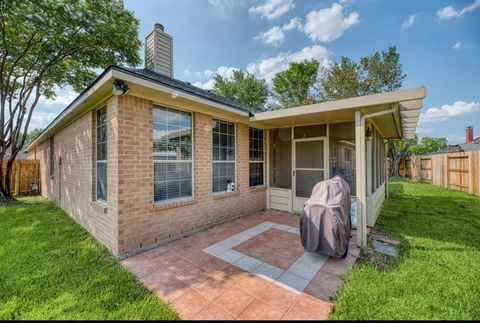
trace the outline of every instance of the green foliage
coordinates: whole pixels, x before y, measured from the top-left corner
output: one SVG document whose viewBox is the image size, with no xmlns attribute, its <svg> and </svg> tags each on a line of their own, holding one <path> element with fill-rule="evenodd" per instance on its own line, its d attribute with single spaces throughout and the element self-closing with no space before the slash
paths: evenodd
<svg viewBox="0 0 480 323">
<path fill-rule="evenodd" d="M 26 138 L 24 146 L 26 147 L 27 146 L 32 142 L 42 133 L 44 129 L 42 128 L 36 128 L 34 129 L 28 133 Z"/>
<path fill-rule="evenodd" d="M 215 83 L 214 84 L 213 91 L 217 94 L 235 102 L 245 105 L 259 111 L 265 110 L 265 106 L 268 96 L 268 88 L 265 80 L 257 80 L 251 73 L 240 71 L 234 71 L 232 78 L 225 78 L 217 74 L 214 78 Z"/>
<path fill-rule="evenodd" d="M 310 60 L 305 60 L 302 62 L 291 62 L 287 70 L 277 73 L 273 79 L 272 93 L 274 98 L 277 100 L 282 108 L 286 108 L 294 106 L 307 105 L 315 102 L 319 99 L 315 87 L 318 78 L 319 64 L 317 60 L 314 59 Z"/>
<path fill-rule="evenodd" d="M 391 270 L 381 271 L 370 263 L 360 261 L 347 273 L 345 285 L 337 294 L 335 302 L 335 310 L 330 319 L 345 320 L 478 320 L 480 316 L 480 282 L 478 278 L 478 268 L 480 268 L 480 236 L 478 232 L 480 225 L 480 198 L 475 196 L 430 185 L 403 181 L 389 181 L 389 198 L 385 201 L 375 228 L 401 239 L 399 256 L 394 262 Z"/>
<path fill-rule="evenodd" d="M 335 100 L 353 97 L 397 90 L 401 88 L 403 80 L 407 77 L 402 73 L 402 66 L 399 61 L 400 55 L 397 51 L 395 46 L 391 46 L 387 51 L 376 52 L 370 56 L 362 57 L 359 64 L 345 57 L 341 57 L 340 63 L 334 63 L 331 67 L 324 70 L 321 77 L 322 100 Z"/>
<path fill-rule="evenodd" d="M 140 63 L 138 53 L 141 43 L 138 38 L 139 22 L 132 13 L 124 8 L 123 1 L 117 0 L 85 0 L 81 1 L 61 0 L 1 0 L 0 5 L 0 162 L 9 147 L 14 158 L 24 144 L 32 115 L 40 97 L 53 98 L 57 89 L 70 84 L 78 93 L 85 88 L 95 77 L 97 69 L 102 69 L 113 64 L 121 64 L 136 65 Z M 9 179 L 12 166 L 8 166 L 6 172 L 6 184 L 0 183 L 0 197 L 6 197 L 10 195 Z"/>
<path fill-rule="evenodd" d="M 56 206 L 40 197 L 29 197 L 11 205 L 0 207 L 0 283 L 0 320 L 167 320 L 178 319 L 178 315 L 166 304 L 143 286 L 136 283 L 135 277 L 125 269 L 89 234 Z"/>
<path fill-rule="evenodd" d="M 334 63 L 331 68 L 324 71 L 321 77 L 322 91 L 323 89 L 322 96 L 323 100 L 336 100 L 354 97 L 358 96 L 360 92 L 360 84 L 361 82 L 360 69 L 359 65 L 354 62 L 350 59 L 342 56 L 340 62 L 341 63 Z"/>
<path fill-rule="evenodd" d="M 441 149 L 443 149 L 447 147 L 447 139 L 444 137 L 435 138 L 433 137 L 423 137 L 420 142 L 418 142 L 415 144 L 410 146 L 409 148 L 409 152 L 413 155 L 421 155 L 435 152 Z"/>
</svg>

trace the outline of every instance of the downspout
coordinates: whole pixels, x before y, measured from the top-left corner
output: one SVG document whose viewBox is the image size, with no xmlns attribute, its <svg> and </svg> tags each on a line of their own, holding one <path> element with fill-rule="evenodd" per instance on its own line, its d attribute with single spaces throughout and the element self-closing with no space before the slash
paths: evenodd
<svg viewBox="0 0 480 323">
<path fill-rule="evenodd" d="M 367 119 L 392 113 L 395 113 L 398 109 L 398 103 L 395 107 L 388 110 L 376 112 L 360 116 L 361 112 L 357 109 L 356 124 L 357 131 L 356 136 L 359 141 L 359 145 L 358 146 L 360 151 L 357 154 L 357 173 L 360 177 L 360 181 L 357 180 L 357 246 L 362 247 L 366 246 L 367 240 L 367 225 L 366 216 L 367 212 L 366 203 L 367 194 L 366 189 L 366 167 L 365 135 L 365 124 Z"/>
</svg>

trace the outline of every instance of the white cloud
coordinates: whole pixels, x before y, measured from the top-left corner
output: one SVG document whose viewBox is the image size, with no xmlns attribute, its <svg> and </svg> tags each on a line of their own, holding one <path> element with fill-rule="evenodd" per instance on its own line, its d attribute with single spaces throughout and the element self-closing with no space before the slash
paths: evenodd
<svg viewBox="0 0 480 323">
<path fill-rule="evenodd" d="M 215 72 L 209 69 L 206 69 L 203 74 L 207 77 L 210 77 L 214 75 L 215 73 Z"/>
<path fill-rule="evenodd" d="M 455 43 L 452 47 L 452 49 L 455 49 L 456 50 L 461 48 L 462 44 L 461 42 L 459 42 Z"/>
<path fill-rule="evenodd" d="M 420 135 L 425 135 L 432 134 L 434 132 L 434 128 L 429 128 L 417 127 L 416 132 Z"/>
<path fill-rule="evenodd" d="M 255 37 L 254 38 L 255 40 L 259 40 L 264 44 L 268 45 L 277 46 L 285 41 L 285 36 L 283 31 L 280 27 L 276 26 L 272 28 L 265 32 L 261 33 Z"/>
<path fill-rule="evenodd" d="M 37 128 L 46 128 L 50 123 L 58 114 L 59 113 L 53 112 L 42 112 L 35 110 L 32 115 L 32 117 L 29 126 L 29 131 L 34 129 Z"/>
<path fill-rule="evenodd" d="M 192 72 L 188 69 L 185 69 L 184 72 L 185 75 L 190 75 L 191 73 Z"/>
<path fill-rule="evenodd" d="M 312 11 L 307 14 L 306 21 L 304 28 L 304 31 L 312 41 L 317 41 L 328 42 L 339 38 L 348 29 L 359 22 L 359 14 L 356 12 L 349 13 L 348 16 L 344 16 L 343 11 L 343 6 L 334 2 L 330 8 L 321 9 L 317 11 Z"/>
<path fill-rule="evenodd" d="M 275 26 L 267 31 L 259 34 L 253 39 L 259 40 L 266 45 L 277 46 L 284 42 L 285 38 L 284 32 L 294 30 L 294 29 L 301 30 L 302 26 L 301 21 L 298 17 L 295 17 L 281 27 Z"/>
<path fill-rule="evenodd" d="M 448 6 L 443 8 L 438 11 L 437 12 L 437 16 L 440 21 L 443 20 L 447 20 L 460 17 L 461 16 L 474 10 L 478 7 L 480 7 L 480 0 L 474 0 L 471 4 L 463 8 L 459 11 L 458 11 L 452 6 Z"/>
<path fill-rule="evenodd" d="M 403 31 L 404 30 L 412 26 L 415 22 L 419 15 L 420 14 L 412 14 L 402 23 L 401 27 Z"/>
<path fill-rule="evenodd" d="M 204 71 L 204 75 L 208 77 L 211 77 L 217 74 L 225 78 L 229 78 L 233 77 L 233 72 L 241 69 L 235 67 L 219 66 L 216 71 L 211 71 L 213 70 L 208 69 Z M 197 82 L 193 83 L 193 85 L 204 89 L 209 90 L 213 88 L 214 83 L 214 79 L 212 78 L 207 81 L 203 83 L 201 82 Z"/>
<path fill-rule="evenodd" d="M 237 11 L 239 5 L 244 5 L 244 1 L 238 0 L 208 0 L 208 3 L 216 9 L 220 16 L 220 17 L 224 18 L 228 18 L 229 17 Z"/>
<path fill-rule="evenodd" d="M 38 104 L 47 105 L 62 105 L 66 107 L 69 104 L 79 95 L 74 91 L 71 88 L 63 89 L 56 88 L 54 91 L 56 92 L 57 96 L 53 99 L 46 99 L 46 98 L 42 96 L 39 100 Z"/>
<path fill-rule="evenodd" d="M 430 123 L 448 120 L 449 118 L 457 116 L 462 115 L 476 111 L 480 109 L 480 102 L 472 102 L 468 103 L 463 101 L 457 101 L 451 105 L 444 105 L 440 108 L 435 108 L 435 107 L 428 109 L 425 113 L 421 113 L 420 118 L 420 123 Z"/>
<path fill-rule="evenodd" d="M 302 29 L 302 23 L 300 18 L 296 17 L 294 18 L 293 18 L 287 23 L 283 25 L 282 30 L 285 31 L 290 31 L 295 29 L 300 30 Z"/>
<path fill-rule="evenodd" d="M 264 78 L 268 83 L 272 80 L 275 74 L 288 68 L 289 62 L 297 62 L 314 58 L 320 61 L 323 66 L 327 66 L 330 62 L 329 58 L 330 54 L 327 48 L 321 45 L 316 45 L 314 46 L 306 47 L 299 51 L 295 52 L 282 52 L 276 56 L 263 59 L 259 61 L 248 64 L 247 69 L 248 72 L 253 74 L 259 78 Z"/>
<path fill-rule="evenodd" d="M 249 9 L 250 14 L 254 15 L 258 15 L 269 20 L 272 20 L 278 18 L 295 7 L 293 0 L 266 0 L 264 4 L 258 6 L 254 6 Z"/>
</svg>

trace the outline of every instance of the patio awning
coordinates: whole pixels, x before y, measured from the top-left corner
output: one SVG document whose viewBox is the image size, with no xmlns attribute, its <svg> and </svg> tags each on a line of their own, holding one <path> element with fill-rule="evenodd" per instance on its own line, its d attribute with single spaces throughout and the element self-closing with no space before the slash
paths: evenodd
<svg viewBox="0 0 480 323">
<path fill-rule="evenodd" d="M 341 100 L 325 102 L 279 110 L 259 113 L 249 119 L 254 124 L 256 123 L 268 128 L 273 128 L 300 125 L 343 122 L 351 122 L 355 121 L 355 111 L 360 110 L 364 115 L 383 111 L 392 110 L 391 113 L 376 116 L 371 119 L 382 134 L 387 139 L 414 138 L 417 125 L 423 103 L 423 99 L 426 95 L 426 87 L 415 88 L 358 97 Z"/>
</svg>

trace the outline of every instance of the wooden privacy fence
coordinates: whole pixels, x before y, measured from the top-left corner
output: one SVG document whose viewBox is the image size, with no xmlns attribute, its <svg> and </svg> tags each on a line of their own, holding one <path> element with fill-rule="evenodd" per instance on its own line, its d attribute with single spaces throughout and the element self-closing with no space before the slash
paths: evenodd
<svg viewBox="0 0 480 323">
<path fill-rule="evenodd" d="M 39 160 L 15 160 L 13 166 L 11 181 L 11 189 L 14 193 L 14 195 L 24 194 L 30 192 L 31 184 L 37 180 L 39 184 L 40 177 L 40 173 L 39 168 L 40 164 Z M 3 175 L 2 181 L 5 182 L 5 174 L 7 161 L 3 160 Z"/>
<path fill-rule="evenodd" d="M 457 190 L 468 192 L 476 195 L 480 195 L 480 151 L 472 151 L 470 152 L 464 152 L 423 156 L 415 156 L 408 158 L 402 162 L 399 168 L 400 176 L 411 178 L 413 180 L 427 182 L 435 185 Z M 387 165 L 391 166 L 388 160 Z"/>
</svg>

